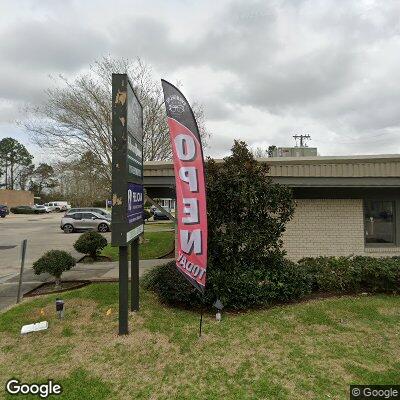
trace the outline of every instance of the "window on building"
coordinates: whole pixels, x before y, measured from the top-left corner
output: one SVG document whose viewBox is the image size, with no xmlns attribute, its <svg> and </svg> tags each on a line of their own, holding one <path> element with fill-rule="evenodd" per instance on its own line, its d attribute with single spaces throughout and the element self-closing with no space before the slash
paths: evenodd
<svg viewBox="0 0 400 400">
<path fill-rule="evenodd" d="M 395 212 L 395 204 L 393 201 L 371 200 L 365 200 L 365 211 L 364 215 L 365 221 L 365 240 L 367 244 L 395 244 L 395 220 L 394 216 Z"/>
</svg>

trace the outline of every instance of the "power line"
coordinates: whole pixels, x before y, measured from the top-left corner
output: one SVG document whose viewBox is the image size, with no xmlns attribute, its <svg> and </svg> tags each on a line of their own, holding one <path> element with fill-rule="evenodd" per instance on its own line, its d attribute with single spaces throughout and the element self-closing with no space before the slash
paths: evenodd
<svg viewBox="0 0 400 400">
<path fill-rule="evenodd" d="M 307 147 L 306 142 L 307 140 L 311 140 L 310 134 L 304 135 L 300 134 L 302 135 L 293 135 L 294 140 L 295 138 L 296 143 L 296 147 L 298 147 L 297 144 L 297 140 L 300 139 L 300 147 Z"/>
</svg>

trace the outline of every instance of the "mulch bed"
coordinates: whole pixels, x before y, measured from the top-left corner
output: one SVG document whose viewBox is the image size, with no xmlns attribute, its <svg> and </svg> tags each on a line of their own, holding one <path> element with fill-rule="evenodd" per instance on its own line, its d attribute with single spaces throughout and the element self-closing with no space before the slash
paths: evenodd
<svg viewBox="0 0 400 400">
<path fill-rule="evenodd" d="M 175 248 L 173 248 L 170 252 L 162 256 L 156 258 L 160 259 L 164 259 L 175 258 Z"/>
<path fill-rule="evenodd" d="M 76 262 L 82 263 L 86 263 L 103 262 L 109 262 L 113 260 L 109 257 L 105 256 L 98 256 L 94 262 L 93 258 L 87 255 L 85 255 L 80 259 Z"/>
<path fill-rule="evenodd" d="M 26 293 L 23 297 L 32 297 L 42 295 L 55 293 L 59 293 L 75 289 L 81 288 L 91 283 L 90 281 L 62 281 L 60 289 L 56 290 L 54 286 L 54 282 L 46 282 L 42 284 L 36 288 Z"/>
</svg>

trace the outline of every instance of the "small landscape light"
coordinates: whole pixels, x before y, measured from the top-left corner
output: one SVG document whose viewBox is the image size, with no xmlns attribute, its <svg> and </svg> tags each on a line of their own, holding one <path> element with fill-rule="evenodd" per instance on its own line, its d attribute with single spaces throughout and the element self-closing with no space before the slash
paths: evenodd
<svg viewBox="0 0 400 400">
<path fill-rule="evenodd" d="M 217 310 L 216 317 L 216 319 L 219 323 L 221 320 L 221 316 L 222 318 L 221 312 L 224 306 L 223 305 L 222 303 L 218 298 L 213 305 Z"/>
<path fill-rule="evenodd" d="M 57 297 L 56 302 L 56 311 L 59 319 L 62 319 L 64 316 L 64 301 L 62 299 L 58 299 Z"/>
</svg>

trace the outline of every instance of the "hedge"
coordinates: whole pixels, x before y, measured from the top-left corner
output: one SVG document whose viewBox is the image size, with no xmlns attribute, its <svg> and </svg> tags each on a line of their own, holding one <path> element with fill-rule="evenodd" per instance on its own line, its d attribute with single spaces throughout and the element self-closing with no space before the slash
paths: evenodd
<svg viewBox="0 0 400 400">
<path fill-rule="evenodd" d="M 355 293 L 363 291 L 373 293 L 379 293 L 398 292 L 400 288 L 400 261 L 398 257 L 388 257 L 378 258 L 362 256 L 354 256 L 352 257 L 328 257 L 306 258 L 302 259 L 297 263 L 306 270 L 312 278 L 312 286 L 314 292 L 334 293 Z"/>
<path fill-rule="evenodd" d="M 156 292 L 161 301 L 173 305 L 178 305 L 191 308 L 200 307 L 203 301 L 206 306 L 211 306 L 218 297 L 226 307 L 232 309 L 243 309 L 268 305 L 283 302 L 295 301 L 311 293 L 311 282 L 307 273 L 294 263 L 284 259 L 272 260 L 268 268 L 262 267 L 244 268 L 241 273 L 233 274 L 225 281 L 225 285 L 221 284 L 223 277 L 219 276 L 218 269 L 208 265 L 209 274 L 204 299 L 198 291 L 193 288 L 177 269 L 174 261 L 154 268 L 142 278 L 142 284 L 145 289 Z"/>
<path fill-rule="evenodd" d="M 226 307 L 232 309 L 244 309 L 296 301 L 313 294 L 349 294 L 365 292 L 372 293 L 398 293 L 400 289 L 400 259 L 396 257 L 377 258 L 360 256 L 354 257 L 328 257 L 304 258 L 297 263 L 292 262 L 286 259 L 272 258 L 267 265 L 243 268 L 242 274 L 226 277 L 224 287 L 221 283 L 225 278 L 218 275 L 218 268 L 212 265 L 208 265 L 208 278 L 207 287 L 204 298 L 205 305 L 210 307 L 218 297 Z M 141 280 L 145 289 L 155 292 L 162 302 L 191 308 L 201 306 L 202 298 L 199 292 L 193 288 L 177 270 L 173 261 L 153 269 Z"/>
</svg>

